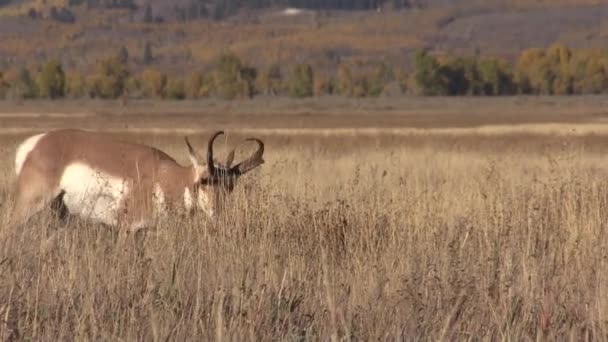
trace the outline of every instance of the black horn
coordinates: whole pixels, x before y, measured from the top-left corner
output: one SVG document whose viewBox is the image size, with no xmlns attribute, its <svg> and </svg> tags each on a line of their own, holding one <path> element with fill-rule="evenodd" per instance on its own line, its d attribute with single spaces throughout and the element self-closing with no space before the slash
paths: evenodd
<svg viewBox="0 0 608 342">
<path fill-rule="evenodd" d="M 264 148 L 264 143 L 260 139 L 254 138 L 249 138 L 244 141 L 255 141 L 258 145 L 258 149 L 249 158 L 233 167 L 231 170 L 236 174 L 241 175 L 246 173 L 263 164 L 264 162 L 263 158 Z"/>
<path fill-rule="evenodd" d="M 213 144 L 216 138 L 219 136 L 224 134 L 224 131 L 217 131 L 210 139 L 208 143 L 207 156 L 207 165 L 208 171 L 211 176 L 213 176 L 217 173 L 217 169 L 214 163 L 213 150 Z"/>
</svg>

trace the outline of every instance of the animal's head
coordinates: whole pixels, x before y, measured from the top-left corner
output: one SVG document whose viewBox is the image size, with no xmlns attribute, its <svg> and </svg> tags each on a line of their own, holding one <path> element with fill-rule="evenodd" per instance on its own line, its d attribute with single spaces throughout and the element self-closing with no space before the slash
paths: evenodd
<svg viewBox="0 0 608 342">
<path fill-rule="evenodd" d="M 217 163 L 214 157 L 213 145 L 216 138 L 225 133 L 222 131 L 218 131 L 210 138 L 207 148 L 206 165 L 200 163 L 201 159 L 192 147 L 187 137 L 185 139 L 188 149 L 191 162 L 196 171 L 197 177 L 195 188 L 196 205 L 210 216 L 214 216 L 219 211 L 226 195 L 232 192 L 237 182 L 240 177 L 256 168 L 264 163 L 263 157 L 264 149 L 264 144 L 260 139 L 254 138 L 248 138 L 243 142 L 252 141 L 257 143 L 258 149 L 247 159 L 233 166 L 236 148 L 230 151 L 224 163 Z"/>
</svg>

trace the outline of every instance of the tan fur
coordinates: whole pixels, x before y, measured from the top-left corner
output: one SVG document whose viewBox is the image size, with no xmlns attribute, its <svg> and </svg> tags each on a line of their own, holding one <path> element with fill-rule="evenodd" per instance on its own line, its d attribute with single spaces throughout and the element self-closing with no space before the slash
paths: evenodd
<svg viewBox="0 0 608 342">
<path fill-rule="evenodd" d="M 66 167 L 73 163 L 79 162 L 90 165 L 107 174 L 128 179 L 132 190 L 125 204 L 121 221 L 126 224 L 132 223 L 150 215 L 148 202 L 156 182 L 160 184 L 167 202 L 178 202 L 181 198 L 185 187 L 193 187 L 197 179 L 193 166 L 182 167 L 172 158 L 160 150 L 148 146 L 115 140 L 105 134 L 75 130 L 60 130 L 47 133 L 27 156 L 17 180 L 17 196 L 12 217 L 13 222 L 24 222 L 32 215 L 49 204 L 59 193 L 59 181 Z"/>
<path fill-rule="evenodd" d="M 16 200 L 11 217 L 12 224 L 24 223 L 35 213 L 63 198 L 81 213 L 89 206 L 80 204 L 88 203 L 92 209 L 87 215 L 116 224 L 137 227 L 147 222 L 162 205 L 168 210 L 185 206 L 193 209 L 192 203 L 185 203 L 185 197 L 191 196 L 200 208 L 197 194 L 204 194 L 207 200 L 203 209 L 209 213 L 214 213 L 224 195 L 230 193 L 239 177 L 264 163 L 263 157 L 264 145 L 261 140 L 254 138 L 246 139 L 258 143 L 258 149 L 251 157 L 232 167 L 235 150 L 231 151 L 225 164 L 215 165 L 213 154 L 213 141 L 224 132 L 216 132 L 209 141 L 207 149 L 207 165 L 200 165 L 200 158 L 186 139 L 192 166 L 182 166 L 164 152 L 150 146 L 115 140 L 107 134 L 70 129 L 47 132 L 34 144 L 29 140 L 18 149 L 16 164 L 22 166 L 17 172 Z M 97 192 L 91 193 L 85 190 L 92 183 Z M 162 204 L 153 200 L 162 194 Z M 106 186 L 94 183 L 101 180 Z M 102 212 L 97 211 L 99 204 Z"/>
</svg>

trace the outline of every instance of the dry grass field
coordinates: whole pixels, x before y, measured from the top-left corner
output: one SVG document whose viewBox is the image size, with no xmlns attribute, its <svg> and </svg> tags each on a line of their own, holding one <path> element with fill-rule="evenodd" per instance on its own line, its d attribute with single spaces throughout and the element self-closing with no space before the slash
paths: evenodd
<svg viewBox="0 0 608 342">
<path fill-rule="evenodd" d="M 244 123 L 245 111 L 217 106 L 224 116 L 199 113 L 214 128 L 225 125 L 234 131 L 227 143 L 236 143 L 242 134 L 259 133 L 267 143 L 264 166 L 245 177 L 229 201 L 226 215 L 213 222 L 201 216 L 161 221 L 128 241 L 125 248 L 116 248 L 116 230 L 75 219 L 63 226 L 44 213 L 16 232 L 0 231 L 0 330 L 4 339 L 47 341 L 64 340 L 141 341 L 276 340 L 608 340 L 608 148 L 608 128 L 602 125 L 605 98 L 548 99 L 499 100 L 419 99 L 411 103 L 364 103 L 340 105 L 290 103 L 284 107 L 312 109 L 280 115 L 280 105 L 267 106 L 268 114 L 258 121 L 254 115 L 264 115 L 264 104 L 249 104 L 250 118 Z M 50 127 L 81 125 L 69 116 L 85 111 L 72 104 L 54 105 L 37 103 L 21 109 L 21 122 L 10 104 L 0 110 L 0 153 L 0 218 L 5 219 L 10 205 L 14 147 L 27 132 L 41 129 L 44 121 Z M 160 147 L 184 163 L 188 160 L 181 133 L 171 114 L 154 120 L 163 133 L 135 129 L 149 124 L 142 115 L 123 113 L 122 120 L 130 124 L 115 135 Z M 310 112 L 320 127 L 302 127 L 302 112 Z M 90 114 L 91 128 L 104 129 L 100 114 Z M 209 134 L 201 126 L 195 140 L 202 149 Z M 348 115 L 369 117 L 356 128 Z M 32 119 L 33 113 L 51 111 L 55 114 Z M 59 237 L 44 249 L 48 235 Z M 95 104 L 87 104 L 91 112 L 101 112 Z M 489 126 L 480 127 L 485 111 Z M 342 125 L 328 119 L 339 114 Z M 188 109 L 171 107 L 176 115 Z M 391 126 L 373 124 L 390 120 Z M 114 120 L 105 120 L 113 131 Z M 150 111 L 162 113 L 163 105 Z"/>
</svg>

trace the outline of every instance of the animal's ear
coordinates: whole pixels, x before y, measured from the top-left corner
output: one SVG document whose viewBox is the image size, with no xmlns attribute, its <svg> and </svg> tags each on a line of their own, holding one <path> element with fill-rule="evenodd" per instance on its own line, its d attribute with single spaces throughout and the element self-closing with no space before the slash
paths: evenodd
<svg viewBox="0 0 608 342">
<path fill-rule="evenodd" d="M 231 167 L 234 160 L 235 154 L 235 149 L 232 149 L 228 155 L 226 159 L 225 166 L 226 168 L 230 168 Z"/>
<path fill-rule="evenodd" d="M 207 176 L 200 178 L 200 179 L 198 184 L 204 186 L 215 185 L 219 184 L 220 180 L 220 178 L 208 176 Z"/>
<path fill-rule="evenodd" d="M 200 157 L 193 148 L 189 141 L 188 137 L 184 137 L 188 150 L 189 158 L 193 167 L 195 168 L 198 177 L 202 174 L 202 170 L 200 162 L 201 158 Z"/>
</svg>

